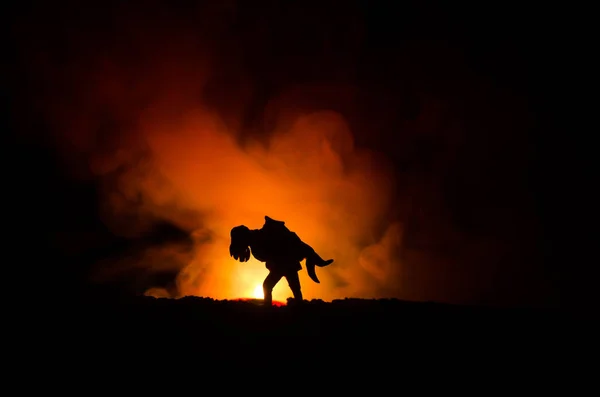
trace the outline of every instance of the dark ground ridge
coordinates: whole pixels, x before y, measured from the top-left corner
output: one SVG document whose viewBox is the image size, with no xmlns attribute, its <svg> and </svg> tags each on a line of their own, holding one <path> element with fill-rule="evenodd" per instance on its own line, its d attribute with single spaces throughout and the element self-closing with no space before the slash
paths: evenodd
<svg viewBox="0 0 600 397">
<path fill-rule="evenodd" d="M 113 365 L 142 366 L 162 360 L 168 362 L 188 361 L 193 357 L 196 362 L 209 362 L 231 369 L 246 370 L 250 363 L 257 368 L 284 360 L 292 369 L 309 365 L 312 369 L 386 364 L 389 360 L 404 363 L 424 362 L 435 359 L 449 360 L 468 359 L 470 364 L 511 361 L 511 365 L 527 367 L 541 363 L 547 367 L 594 361 L 592 316 L 565 310 L 470 307 L 426 302 L 409 302 L 393 299 L 344 299 L 327 302 L 312 300 L 302 304 L 268 308 L 261 305 L 259 300 L 241 301 L 194 297 L 174 298 L 130 297 L 84 299 L 54 308 L 53 319 L 49 325 L 41 318 L 38 327 L 45 329 L 42 345 L 54 351 L 49 357 L 56 356 L 56 350 L 71 363 L 94 366 L 99 362 L 109 362 Z"/>
</svg>

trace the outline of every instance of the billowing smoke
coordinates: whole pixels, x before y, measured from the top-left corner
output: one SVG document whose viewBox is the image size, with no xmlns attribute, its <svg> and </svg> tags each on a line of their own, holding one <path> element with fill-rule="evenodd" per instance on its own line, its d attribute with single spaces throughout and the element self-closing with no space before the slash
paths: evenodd
<svg viewBox="0 0 600 397">
<path fill-rule="evenodd" d="M 196 243 L 194 257 L 180 275 L 180 293 L 230 297 L 251 292 L 265 275 L 264 266 L 257 263 L 239 264 L 228 257 L 229 231 L 232 226 L 244 224 L 252 228 L 261 228 L 265 214 L 284 221 L 306 241 L 325 257 L 336 258 L 336 266 L 323 270 L 323 287 L 319 290 L 304 278 L 308 297 L 377 296 L 388 283 L 396 278 L 393 271 L 399 267 L 389 254 L 399 245 L 400 234 L 397 226 L 386 224 L 385 219 L 389 215 L 392 180 L 373 154 L 356 149 L 353 145 L 352 136 L 342 118 L 334 112 L 320 112 L 296 117 L 289 130 L 277 132 L 269 141 L 267 148 L 258 143 L 250 143 L 243 149 L 214 117 L 197 109 L 171 131 L 174 122 L 163 123 L 155 119 L 145 127 L 145 136 L 152 158 L 153 171 L 143 176 L 134 174 L 123 177 L 123 185 L 135 191 L 130 194 L 140 195 L 152 214 L 191 229 L 203 237 Z M 182 209 L 198 214 L 195 224 Z"/>
<path fill-rule="evenodd" d="M 28 55 L 38 71 L 41 62 L 50 91 L 40 102 L 55 132 L 54 141 L 73 177 L 96 180 L 101 188 L 101 217 L 114 234 L 126 237 L 141 236 L 158 222 L 169 223 L 186 232 L 194 243 L 161 242 L 134 255 L 103 261 L 96 267 L 95 276 L 104 281 L 135 268 L 141 275 L 164 272 L 177 273 L 175 287 L 167 291 L 150 284 L 147 293 L 163 296 L 199 295 L 220 298 L 249 297 L 267 274 L 264 265 L 255 261 L 240 264 L 228 256 L 229 230 L 241 224 L 260 229 L 266 215 L 283 221 L 325 258 L 335 258 L 335 264 L 320 271 L 321 285 L 316 285 L 301 272 L 306 298 L 376 297 L 397 295 L 397 281 L 400 267 L 397 254 L 402 237 L 402 225 L 390 221 L 395 180 L 383 155 L 357 146 L 347 120 L 338 111 L 293 102 L 295 90 L 285 88 L 269 99 L 258 113 L 268 113 L 271 126 L 253 135 L 243 130 L 243 120 L 230 109 L 250 106 L 239 93 L 254 82 L 241 78 L 229 92 L 232 105 L 219 108 L 209 101 L 206 87 L 232 57 L 216 44 L 223 42 L 209 37 L 224 31 L 228 20 L 225 7 L 198 18 L 169 20 L 160 7 L 154 14 L 146 9 L 143 20 L 135 18 L 136 10 L 123 9 L 109 15 L 114 31 L 99 34 L 70 20 L 58 42 L 69 47 L 62 57 L 45 52 L 42 45 Z M 284 283 L 275 290 L 275 298 L 283 299 L 289 294 Z"/>
<path fill-rule="evenodd" d="M 254 141 L 240 146 L 218 117 L 197 106 L 177 117 L 166 117 L 149 114 L 141 118 L 137 133 L 145 148 L 144 161 L 132 155 L 140 146 L 137 140 L 135 146 L 118 148 L 125 153 L 120 163 L 107 164 L 116 160 L 112 156 L 104 162 L 99 159 L 97 171 L 106 175 L 117 166 L 124 168 L 105 192 L 107 221 L 119 225 L 130 210 L 139 216 L 167 220 L 190 232 L 195 239 L 194 251 L 187 262 L 178 262 L 182 267 L 178 280 L 179 294 L 197 294 L 222 298 L 250 294 L 265 276 L 264 265 L 253 262 L 241 264 L 228 257 L 229 231 L 233 226 L 244 224 L 252 228 L 261 228 L 265 215 L 282 220 L 325 257 L 336 258 L 336 266 L 322 270 L 322 286 L 316 287 L 303 276 L 308 297 L 379 296 L 396 278 L 394 270 L 399 268 L 391 253 L 398 248 L 401 236 L 399 226 L 386 223 L 390 210 L 393 182 L 391 176 L 377 155 L 354 147 L 352 135 L 342 117 L 334 112 L 324 111 L 294 117 L 289 129 L 277 131 L 265 145 Z"/>
<path fill-rule="evenodd" d="M 314 284 L 303 270 L 300 274 L 306 298 L 387 297 L 463 302 L 522 301 L 546 281 L 536 275 L 535 230 L 524 165 L 527 154 L 525 104 L 498 84 L 478 76 L 461 62 L 469 54 L 451 50 L 444 42 L 422 41 L 395 42 L 383 27 L 365 32 L 366 17 L 352 9 L 354 2 L 298 7 L 295 2 L 200 2 L 165 5 L 158 1 L 105 3 L 101 8 L 52 5 L 30 10 L 13 26 L 23 73 L 27 78 L 27 100 L 41 112 L 37 122 L 71 178 L 96 186 L 99 193 L 98 211 L 105 226 L 120 239 L 110 247 L 120 255 L 88 255 L 98 259 L 90 276 L 97 281 L 134 280 L 134 291 L 159 296 L 201 295 L 222 298 L 249 297 L 267 274 L 263 263 L 238 263 L 228 256 L 229 230 L 238 224 L 260 229 L 265 215 L 281 220 L 324 257 L 336 260 L 331 266 L 317 270 L 321 285 Z M 63 238 L 80 251 L 94 243 L 82 231 Z M 289 293 L 284 281 L 274 290 L 274 299 L 284 299 Z M 131 241 L 122 251 L 118 241 Z M 424 16 L 423 23 L 438 23 Z M 419 23 L 419 32 L 428 30 Z"/>
</svg>

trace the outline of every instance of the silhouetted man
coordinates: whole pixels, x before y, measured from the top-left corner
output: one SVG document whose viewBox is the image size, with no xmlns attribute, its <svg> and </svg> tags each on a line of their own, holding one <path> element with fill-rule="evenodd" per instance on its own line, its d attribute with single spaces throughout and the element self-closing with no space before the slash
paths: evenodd
<svg viewBox="0 0 600 397">
<path fill-rule="evenodd" d="M 331 264 L 333 260 L 324 260 L 307 244 L 301 241 L 299 237 L 288 229 L 283 221 L 277 221 L 265 215 L 265 223 L 261 229 L 251 230 L 243 225 L 235 227 L 231 230 L 230 256 L 241 262 L 249 261 L 250 253 L 258 260 L 265 263 L 269 273 L 263 283 L 264 301 L 266 305 L 272 305 L 272 290 L 281 279 L 285 277 L 293 294 L 295 303 L 303 300 L 298 273 L 302 268 L 300 262 L 306 258 L 307 272 L 313 281 L 320 283 L 315 272 L 315 266 L 323 267 Z"/>
</svg>

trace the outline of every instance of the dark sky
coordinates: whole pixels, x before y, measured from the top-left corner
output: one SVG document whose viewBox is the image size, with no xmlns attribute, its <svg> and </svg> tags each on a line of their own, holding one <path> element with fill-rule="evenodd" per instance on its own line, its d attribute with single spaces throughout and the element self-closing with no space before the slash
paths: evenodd
<svg viewBox="0 0 600 397">
<path fill-rule="evenodd" d="M 585 266 L 571 249 L 567 257 L 561 255 L 573 237 L 562 210 L 579 180 L 565 141 L 556 99 L 564 85 L 556 59 L 562 49 L 553 38 L 552 26 L 534 10 L 484 6 L 457 7 L 446 2 L 256 1 L 92 2 L 77 5 L 64 2 L 24 3 L 10 13 L 11 52 L 7 82 L 10 107 L 5 118 L 17 144 L 8 148 L 9 172 L 16 187 L 8 190 L 14 209 L 9 209 L 21 258 L 13 264 L 27 285 L 38 279 L 54 293 L 85 289 L 101 263 L 111 268 L 102 279 L 128 292 L 169 285 L 183 265 L 137 267 L 122 260 L 171 243 L 189 253 L 196 241 L 189 236 L 209 219 L 195 206 L 176 205 L 168 211 L 143 212 L 139 203 L 148 197 L 127 198 L 127 211 L 116 212 L 113 196 L 123 194 L 123 172 L 142 172 L 147 141 L 138 124 L 149 114 L 164 123 L 175 123 L 181 113 L 197 105 L 217 115 L 241 148 L 257 139 L 270 149 L 278 126 L 303 114 L 329 109 L 345 119 L 357 148 L 364 148 L 387 165 L 385 193 L 391 203 L 377 214 L 385 220 L 369 219 L 370 233 L 380 236 L 393 225 L 400 225 L 402 241 L 387 252 L 394 265 L 374 269 L 371 294 L 421 300 L 495 304 L 552 304 L 569 302 L 586 292 L 580 283 Z M 355 279 L 350 270 L 339 274 L 340 285 Z M 135 161 L 119 162 L 124 153 L 139 153 Z M 194 210 L 196 222 L 186 223 L 184 212 Z M 154 261 L 177 261 L 169 255 L 157 256 Z M 570 164 L 556 164 L 557 151 Z M 208 164 L 203 172 L 220 173 Z M 384 175 L 376 166 L 372 175 Z"/>
</svg>

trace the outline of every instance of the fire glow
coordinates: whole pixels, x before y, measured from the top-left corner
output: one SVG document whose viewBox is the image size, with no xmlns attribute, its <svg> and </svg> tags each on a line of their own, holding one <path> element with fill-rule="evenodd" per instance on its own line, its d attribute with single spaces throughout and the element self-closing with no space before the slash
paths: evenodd
<svg viewBox="0 0 600 397">
<path fill-rule="evenodd" d="M 228 255 L 229 233 L 232 227 L 243 224 L 251 228 L 261 228 L 266 215 L 281 220 L 322 256 L 335 259 L 334 264 L 317 272 L 322 284 L 312 282 L 303 269 L 299 275 L 305 299 L 333 299 L 347 297 L 388 297 L 398 286 L 400 264 L 396 252 L 401 244 L 402 226 L 392 220 L 394 179 L 386 159 L 377 153 L 357 146 L 349 125 L 341 114 L 318 106 L 295 106 L 297 90 L 283 90 L 270 100 L 263 112 L 273 126 L 259 134 L 262 138 L 242 140 L 241 115 L 210 106 L 201 98 L 217 61 L 190 37 L 182 24 L 165 31 L 150 29 L 143 35 L 119 36 L 124 49 L 138 48 L 136 61 L 123 56 L 128 51 L 81 51 L 74 64 L 85 64 L 86 68 L 76 68 L 77 78 L 47 80 L 62 84 L 46 91 L 63 93 L 45 102 L 45 110 L 56 133 L 54 141 L 64 160 L 66 169 L 76 173 L 75 177 L 94 180 L 100 188 L 100 212 L 107 227 L 118 236 L 135 238 L 157 221 L 168 222 L 189 233 L 193 244 L 163 243 L 151 248 L 140 258 L 124 258 L 98 266 L 96 277 L 101 280 L 133 270 L 142 275 L 168 271 L 176 273 L 176 291 L 168 291 L 149 284 L 147 294 L 174 297 L 194 295 L 221 299 L 254 298 L 268 273 L 264 265 L 253 259 L 246 263 L 237 263 Z M 285 279 L 274 288 L 274 299 L 284 301 L 291 295 Z M 47 59 L 48 75 L 63 73 L 66 65 Z M 123 32 L 139 32 L 127 20 Z M 340 88 L 340 98 L 346 98 L 349 90 Z M 229 99 L 241 99 L 234 92 Z"/>
<path fill-rule="evenodd" d="M 241 148 L 213 115 L 195 111 L 188 119 L 176 124 L 153 119 L 143 125 L 144 138 L 152 153 L 152 167 L 141 176 L 138 168 L 130 175 L 124 175 L 123 186 L 147 198 L 149 215 L 160 217 L 190 230 L 198 238 L 193 251 L 178 277 L 178 296 L 197 295 L 226 299 L 255 296 L 255 291 L 268 273 L 264 264 L 253 259 L 240 264 L 228 256 L 229 234 L 232 227 L 242 224 L 254 229 L 262 227 L 265 214 L 282 221 L 323 256 L 336 259 L 334 265 L 320 270 L 321 284 L 315 284 L 302 269 L 300 277 L 305 298 L 333 299 L 342 296 L 376 295 L 379 283 L 386 283 L 388 275 L 395 266 L 390 253 L 399 242 L 400 230 L 396 224 L 389 225 L 381 237 L 377 237 L 377 223 L 387 211 L 389 176 L 377 172 L 376 159 L 369 153 L 355 149 L 350 132 L 342 117 L 332 112 L 320 112 L 296 117 L 290 129 L 276 132 L 267 148 L 255 142 Z M 284 300 L 290 297 L 286 281 L 282 280 L 274 289 L 274 300 Z"/>
</svg>

